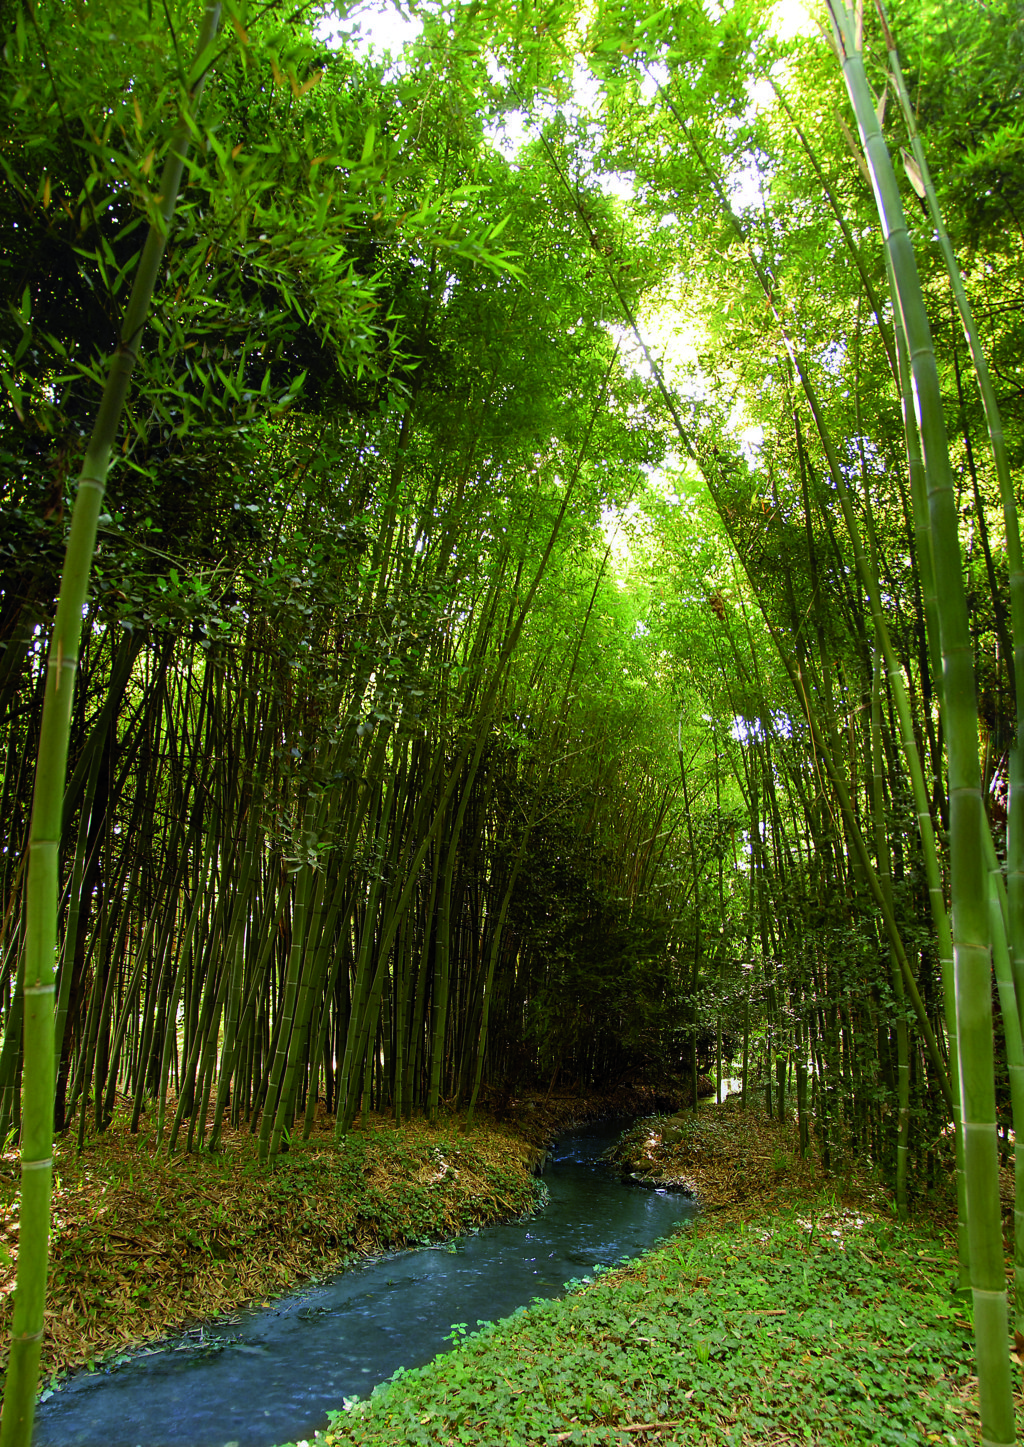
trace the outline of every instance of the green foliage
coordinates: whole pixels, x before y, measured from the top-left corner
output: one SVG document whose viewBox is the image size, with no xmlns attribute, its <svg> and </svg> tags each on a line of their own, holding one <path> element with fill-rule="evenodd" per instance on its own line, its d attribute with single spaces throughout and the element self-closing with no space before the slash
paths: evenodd
<svg viewBox="0 0 1024 1447">
<path fill-rule="evenodd" d="M 336 1415 L 322 1440 L 334 1444 L 489 1442 L 499 1420 L 503 1439 L 515 1443 L 614 1442 L 620 1429 L 643 1422 L 670 1424 L 673 1442 L 694 1443 L 784 1432 L 828 1444 L 893 1443 L 974 1440 L 959 1394 L 970 1372 L 969 1325 L 940 1275 L 946 1246 L 927 1234 L 833 1208 L 823 1199 L 804 1215 L 767 1217 L 755 1225 L 675 1238 L 643 1259 L 584 1281 L 563 1300 L 538 1303 L 467 1337 L 453 1327 L 453 1350 L 422 1370 L 404 1372 Z"/>
<path fill-rule="evenodd" d="M 236 5 L 215 56 L 115 464 L 87 599 L 57 871 L 64 928 L 57 1123 L 75 1108 L 102 1130 L 118 1087 L 165 1110 L 173 1073 L 189 1150 L 205 1131 L 204 1087 L 236 1119 L 276 1110 L 275 1145 L 324 1085 L 345 1133 L 361 1103 L 404 1113 L 523 1078 L 597 1080 L 750 1050 L 749 1075 L 783 1108 L 790 1071 L 803 1131 L 818 1130 L 833 1163 L 856 1152 L 894 1171 L 899 1109 L 911 1121 L 911 1200 L 936 1187 L 946 1118 L 943 1050 L 906 1048 L 908 1020 L 931 1036 L 942 993 L 926 869 L 944 863 L 947 766 L 929 536 L 909 478 L 888 273 L 838 67 L 820 37 L 774 40 L 760 7 L 485 4 L 421 5 L 422 36 L 391 66 L 276 10 Z M 9 825 L 2 876 L 0 1135 L 16 1117 L 21 886 L 43 650 L 75 475 L 168 148 L 200 7 L 121 0 L 102 8 L 42 3 L 7 20 L 0 218 L 10 242 L 0 261 L 0 805 Z M 893 18 L 920 120 L 994 362 L 1012 466 L 1024 455 L 1020 386 L 1020 13 L 1010 0 L 980 14 L 965 3 Z M 1001 856 L 1014 711 L 1006 524 L 960 342 L 938 326 L 935 435 L 948 432 L 965 552 L 947 551 L 945 591 L 962 575 L 985 761 L 981 783 Z M 893 153 L 909 143 L 877 20 L 867 16 L 865 52 L 871 111 Z M 943 318 L 948 285 L 910 167 L 899 176 L 928 308 Z M 866 723 L 876 637 L 892 637 L 875 738 Z M 932 798 L 911 798 L 898 751 L 914 741 Z M 892 975 L 897 947 L 920 984 L 915 1015 Z M 935 815 L 939 861 L 918 844 L 916 813 Z M 656 378 L 648 366 L 673 328 L 682 338 Z M 388 1232 L 415 1203 L 379 1200 Z M 525 135 L 514 157 L 495 143 L 504 125 Z"/>
</svg>

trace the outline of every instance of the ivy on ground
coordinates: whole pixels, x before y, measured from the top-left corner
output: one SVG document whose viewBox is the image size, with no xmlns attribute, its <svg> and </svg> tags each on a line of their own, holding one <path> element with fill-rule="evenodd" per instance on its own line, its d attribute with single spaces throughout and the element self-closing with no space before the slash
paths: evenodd
<svg viewBox="0 0 1024 1447">
<path fill-rule="evenodd" d="M 933 1234 L 819 1200 L 813 1207 L 774 1213 L 753 1224 L 705 1222 L 641 1259 L 584 1281 L 563 1300 L 537 1302 L 499 1324 L 485 1323 L 472 1335 L 453 1329 L 454 1349 L 420 1370 L 399 1373 L 364 1401 L 349 1401 L 318 1440 L 333 1447 L 390 1447 L 394 1444 L 605 1444 L 617 1443 L 744 1444 L 967 1444 L 977 1438 L 969 1309 L 951 1293 L 948 1244 Z"/>
</svg>

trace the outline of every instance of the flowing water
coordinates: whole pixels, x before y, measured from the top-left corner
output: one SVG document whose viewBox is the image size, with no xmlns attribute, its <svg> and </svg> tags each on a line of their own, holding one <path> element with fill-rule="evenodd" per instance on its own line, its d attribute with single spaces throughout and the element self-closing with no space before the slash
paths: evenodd
<svg viewBox="0 0 1024 1447">
<path fill-rule="evenodd" d="M 599 1159 L 626 1123 L 606 1121 L 559 1139 L 544 1177 L 550 1200 L 533 1219 L 486 1228 L 445 1246 L 404 1251 L 357 1268 L 260 1309 L 240 1312 L 103 1373 L 79 1375 L 37 1409 L 34 1447 L 261 1447 L 308 1438 L 327 1425 L 326 1409 L 340 1407 L 345 1396 L 364 1395 L 400 1368 L 423 1364 L 445 1349 L 453 1324 L 499 1319 L 535 1298 L 560 1295 L 567 1281 L 646 1250 L 697 1209 L 687 1197 L 623 1184 Z"/>
</svg>

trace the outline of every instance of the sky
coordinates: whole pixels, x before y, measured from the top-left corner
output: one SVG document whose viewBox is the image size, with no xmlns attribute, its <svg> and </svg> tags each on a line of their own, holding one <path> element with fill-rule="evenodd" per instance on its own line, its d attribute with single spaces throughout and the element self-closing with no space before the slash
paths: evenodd
<svg viewBox="0 0 1024 1447">
<path fill-rule="evenodd" d="M 371 46 L 379 54 L 386 50 L 397 58 L 406 42 L 413 40 L 420 33 L 420 22 L 386 0 L 375 0 L 375 3 L 354 7 L 343 22 L 335 22 L 335 28 L 344 28 L 347 32 L 358 23 L 360 34 L 356 47 L 367 51 Z M 808 17 L 806 0 L 777 0 L 775 7 L 775 29 L 780 38 L 789 38 L 795 34 L 812 32 L 816 29 L 815 22 Z M 327 33 L 332 26 L 328 23 L 321 28 Z"/>
</svg>

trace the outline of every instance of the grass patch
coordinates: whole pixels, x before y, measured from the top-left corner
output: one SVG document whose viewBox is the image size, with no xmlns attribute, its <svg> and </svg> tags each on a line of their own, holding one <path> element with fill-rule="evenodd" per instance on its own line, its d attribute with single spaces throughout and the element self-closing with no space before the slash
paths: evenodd
<svg viewBox="0 0 1024 1447">
<path fill-rule="evenodd" d="M 390 1447 L 394 1444 L 595 1444 L 658 1441 L 682 1444 L 782 1447 L 786 1444 L 965 1444 L 977 1441 L 970 1322 L 943 1279 L 949 1247 L 931 1233 L 839 1207 L 821 1197 L 800 1212 L 780 1210 L 758 1222 L 706 1222 L 628 1265 L 602 1274 L 562 1300 L 539 1302 L 499 1324 L 485 1325 L 425 1368 L 402 1374 L 336 1416 L 322 1440 L 334 1447 Z"/>
</svg>

